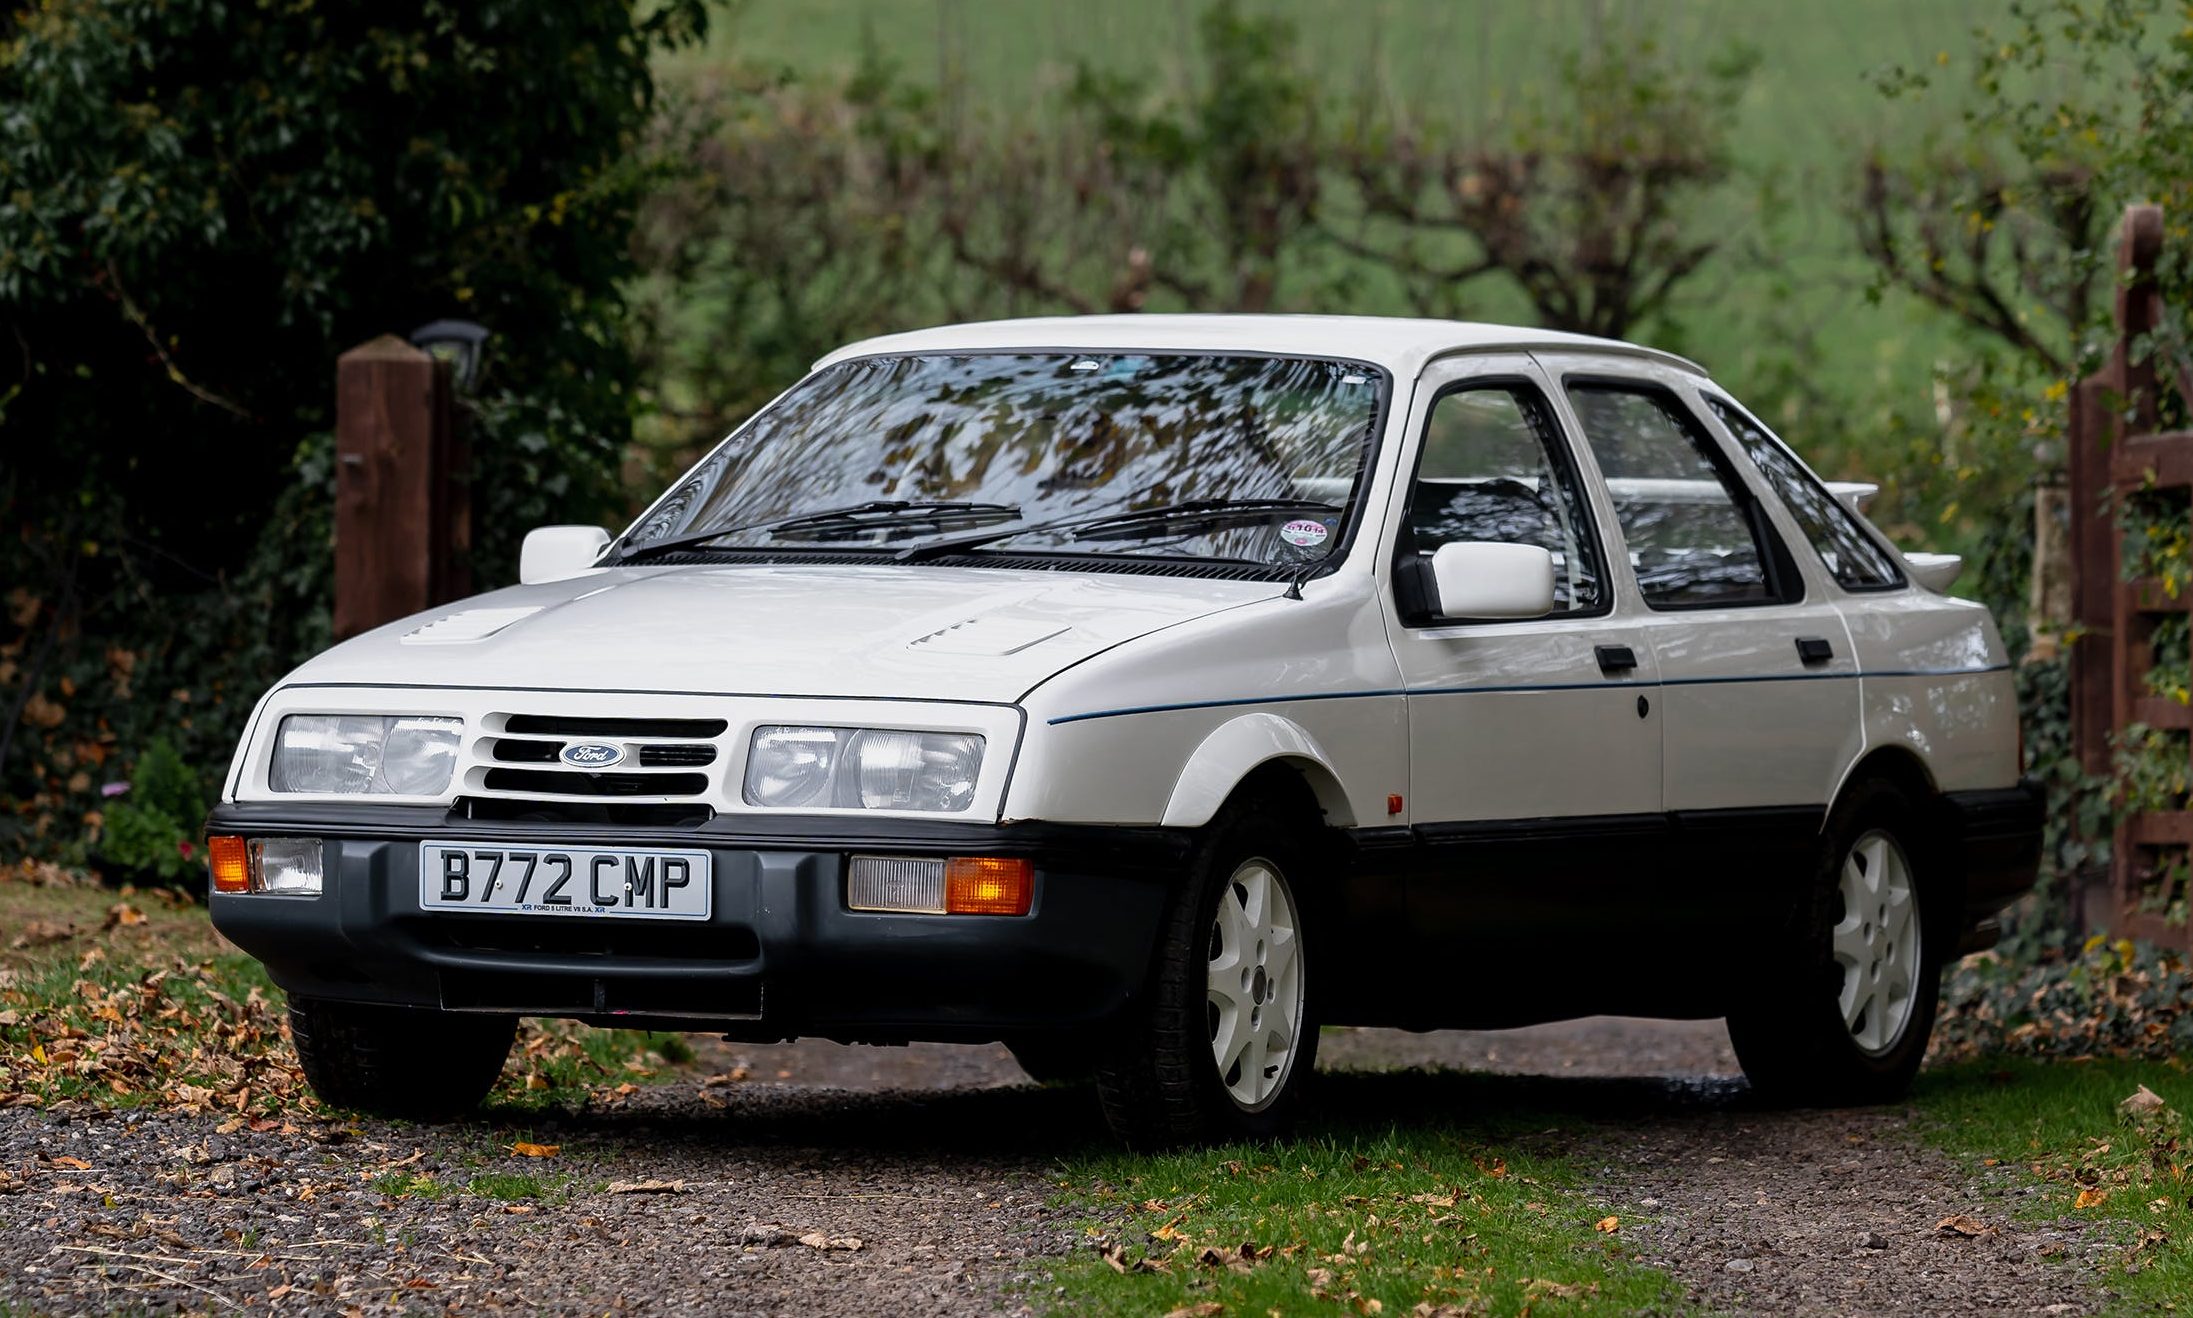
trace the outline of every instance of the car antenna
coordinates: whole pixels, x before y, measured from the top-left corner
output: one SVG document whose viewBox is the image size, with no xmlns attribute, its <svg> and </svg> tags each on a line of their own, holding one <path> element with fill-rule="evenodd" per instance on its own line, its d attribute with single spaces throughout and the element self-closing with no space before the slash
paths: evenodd
<svg viewBox="0 0 2193 1318">
<path fill-rule="evenodd" d="M 1313 568 L 1323 561 L 1318 559 L 1303 559 L 1296 564 L 1290 574 L 1288 581 L 1288 588 L 1284 594 L 1284 598 L 1299 601 L 1303 599 L 1302 586 L 1311 574 Z"/>
</svg>

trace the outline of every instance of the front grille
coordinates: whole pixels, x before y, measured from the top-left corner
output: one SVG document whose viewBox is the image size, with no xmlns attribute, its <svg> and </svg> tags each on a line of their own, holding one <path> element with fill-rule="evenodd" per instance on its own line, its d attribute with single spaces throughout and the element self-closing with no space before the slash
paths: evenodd
<svg viewBox="0 0 2193 1318">
<path fill-rule="evenodd" d="M 705 744 L 664 744 L 641 746 L 637 759 L 642 767 L 695 767 L 713 764 L 717 755 L 716 746 Z"/>
<path fill-rule="evenodd" d="M 503 729 L 512 735 L 555 736 L 574 738 L 618 738 L 706 739 L 722 735 L 729 725 L 723 719 L 636 719 L 568 717 L 510 714 Z"/>
<path fill-rule="evenodd" d="M 637 748 L 636 761 L 640 767 L 698 767 L 712 764 L 718 755 L 716 747 L 709 744 L 671 743 L 643 745 Z M 556 764 L 566 742 L 505 737 L 492 741 L 490 755 L 498 763 Z"/>
<path fill-rule="evenodd" d="M 493 768 L 486 773 L 483 784 L 488 790 L 525 794 L 601 797 L 623 797 L 700 796 L 708 790 L 708 775 L 697 773 L 665 773 L 659 774 Z"/>
<path fill-rule="evenodd" d="M 560 808 L 579 803 L 610 805 L 622 802 L 691 805 L 704 811 L 718 793 L 716 780 L 730 749 L 720 741 L 731 727 L 726 718 L 634 717 L 516 711 L 490 714 L 481 723 L 481 737 L 473 744 L 463 786 L 469 799 L 499 812 L 535 807 Z"/>
<path fill-rule="evenodd" d="M 579 824 L 642 827 L 700 827 L 715 817 L 712 807 L 700 802 L 648 803 L 507 797 L 465 796 L 455 801 L 450 820 L 482 820 L 502 822 Z"/>
</svg>

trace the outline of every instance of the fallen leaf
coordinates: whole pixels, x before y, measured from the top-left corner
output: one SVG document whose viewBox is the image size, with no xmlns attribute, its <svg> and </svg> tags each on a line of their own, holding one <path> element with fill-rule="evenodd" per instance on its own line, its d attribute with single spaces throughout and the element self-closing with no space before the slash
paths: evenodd
<svg viewBox="0 0 2193 1318">
<path fill-rule="evenodd" d="M 2109 1192 L 2096 1188 L 2082 1188 L 2076 1197 L 2074 1207 L 2081 1210 L 2099 1206 L 2107 1200 Z"/>
<path fill-rule="evenodd" d="M 109 907 L 102 928 L 106 930 L 145 924 L 149 920 L 140 909 L 127 902 L 118 902 Z"/>
<path fill-rule="evenodd" d="M 1504 1178 L 1508 1172 L 1504 1159 L 1496 1157 L 1488 1162 L 1482 1159 L 1476 1160 L 1477 1167 L 1484 1175 L 1496 1179 Z"/>
<path fill-rule="evenodd" d="M 541 1144 L 519 1141 L 510 1146 L 512 1153 L 517 1156 L 529 1158 L 550 1158 L 560 1154 L 561 1145 Z"/>
<path fill-rule="evenodd" d="M 2164 1100 L 2143 1084 L 2137 1087 L 2136 1092 L 2118 1105 L 2119 1111 L 2129 1117 L 2135 1117 L 2155 1112 L 2167 1106 Z"/>
<path fill-rule="evenodd" d="M 1549 1298 L 1562 1299 L 1577 1299 L 1597 1294 L 1597 1283 L 1562 1283 L 1546 1279 L 1533 1279 L 1524 1281 L 1524 1291 L 1527 1299 Z"/>
<path fill-rule="evenodd" d="M 1213 1318 L 1225 1312 L 1224 1304 L 1214 1301 L 1206 1301 L 1176 1308 L 1166 1312 L 1162 1318 Z"/>
<path fill-rule="evenodd" d="M 89 1171 L 93 1165 L 83 1159 L 72 1156 L 62 1155 L 45 1160 L 49 1167 Z"/>
<path fill-rule="evenodd" d="M 1598 1220 L 1595 1224 L 1595 1229 L 1601 1233 L 1612 1234 L 1617 1233 L 1619 1226 L 1619 1220 L 1617 1215 L 1610 1215 Z"/>
<path fill-rule="evenodd" d="M 1968 1238 L 1978 1238 L 1994 1234 L 1996 1229 L 1968 1215 L 1954 1214 L 1941 1219 L 1936 1225 L 1937 1232 L 1944 1236 Z"/>
<path fill-rule="evenodd" d="M 617 1180 L 610 1182 L 607 1192 L 614 1195 L 657 1194 L 686 1194 L 686 1183 L 681 1180 L 650 1180 L 636 1181 Z"/>
</svg>

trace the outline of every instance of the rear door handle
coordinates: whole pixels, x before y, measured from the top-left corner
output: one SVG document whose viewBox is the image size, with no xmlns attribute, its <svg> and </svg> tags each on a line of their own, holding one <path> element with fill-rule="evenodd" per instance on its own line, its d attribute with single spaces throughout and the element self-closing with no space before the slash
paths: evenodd
<svg viewBox="0 0 2193 1318">
<path fill-rule="evenodd" d="M 1797 651 L 1802 663 L 1809 666 L 1827 663 L 1833 659 L 1834 654 L 1830 641 L 1820 637 L 1797 637 L 1795 643 Z"/>
<path fill-rule="evenodd" d="M 1602 645 L 1595 646 L 1595 655 L 1602 672 L 1610 675 L 1634 670 L 1638 664 L 1633 649 L 1626 645 Z"/>
</svg>

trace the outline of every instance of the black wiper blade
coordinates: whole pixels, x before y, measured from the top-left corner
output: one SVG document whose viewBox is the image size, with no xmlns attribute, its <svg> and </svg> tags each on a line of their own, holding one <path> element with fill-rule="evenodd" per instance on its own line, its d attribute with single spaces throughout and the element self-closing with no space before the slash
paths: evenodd
<svg viewBox="0 0 2193 1318">
<path fill-rule="evenodd" d="M 1022 514 L 1019 505 L 977 501 L 924 501 L 878 500 L 859 505 L 799 515 L 766 524 L 760 528 L 774 534 L 791 530 L 842 527 L 851 531 L 902 526 L 911 523 L 933 522 L 938 523 L 1017 518 Z"/>
<path fill-rule="evenodd" d="M 614 562 L 624 564 L 702 545 L 726 536 L 751 531 L 775 532 L 842 523 L 852 529 L 864 529 L 866 525 L 888 526 L 908 521 L 1019 517 L 1020 509 L 1014 505 L 968 501 L 869 500 L 865 502 L 762 522 L 720 527 L 647 542 L 623 550 Z"/>
<path fill-rule="evenodd" d="M 1145 509 L 1107 513 L 1081 518 L 1060 519 L 927 541 L 902 549 L 895 557 L 898 562 L 918 562 L 1036 532 L 1066 529 L 1079 538 L 1103 538 L 1105 534 L 1151 525 L 1214 524 L 1286 512 L 1341 512 L 1341 507 L 1324 501 L 1288 498 L 1232 499 L 1216 498 L 1195 500 Z"/>
<path fill-rule="evenodd" d="M 1324 501 L 1294 498 L 1220 499 L 1196 500 L 1118 513 L 1076 524 L 1071 529 L 1076 539 L 1100 539 L 1153 526 L 1170 527 L 1216 525 L 1288 512 L 1339 512 L 1341 507 Z"/>
</svg>

